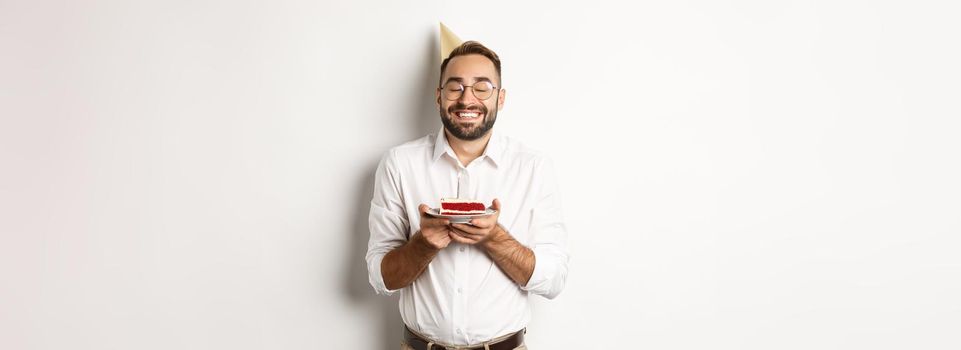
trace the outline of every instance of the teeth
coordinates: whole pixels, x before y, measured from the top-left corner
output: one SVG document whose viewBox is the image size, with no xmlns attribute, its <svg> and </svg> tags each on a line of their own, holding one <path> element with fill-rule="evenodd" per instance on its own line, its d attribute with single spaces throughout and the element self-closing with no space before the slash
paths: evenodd
<svg viewBox="0 0 961 350">
<path fill-rule="evenodd" d="M 458 113 L 458 116 L 462 118 L 472 118 L 479 117 L 477 116 L 480 114 L 476 113 L 471 112 L 473 113 Z"/>
</svg>

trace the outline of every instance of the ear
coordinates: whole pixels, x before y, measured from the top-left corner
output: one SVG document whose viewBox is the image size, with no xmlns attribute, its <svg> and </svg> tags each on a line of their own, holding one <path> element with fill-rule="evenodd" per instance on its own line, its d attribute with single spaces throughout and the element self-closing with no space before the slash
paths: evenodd
<svg viewBox="0 0 961 350">
<path fill-rule="evenodd" d="M 439 88 L 438 87 L 435 91 L 435 102 L 438 108 L 442 107 L 441 106 L 441 89 Z"/>
<path fill-rule="evenodd" d="M 505 102 L 506 96 L 506 90 L 502 88 L 503 89 L 500 89 L 498 93 L 499 93 L 498 106 L 497 105 L 498 111 L 502 110 Z"/>
</svg>

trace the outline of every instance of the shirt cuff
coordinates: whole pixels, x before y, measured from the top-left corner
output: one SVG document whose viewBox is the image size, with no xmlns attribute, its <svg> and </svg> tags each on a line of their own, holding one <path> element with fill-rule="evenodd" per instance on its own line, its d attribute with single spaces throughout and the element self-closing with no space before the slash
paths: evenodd
<svg viewBox="0 0 961 350">
<path fill-rule="evenodd" d="M 546 249 L 542 249 L 534 248 L 533 252 L 535 259 L 535 264 L 533 272 L 528 282 L 525 286 L 521 286 L 522 290 L 535 294 L 540 295 L 548 299 L 553 299 L 558 296 L 564 287 L 566 278 L 566 264 L 560 257 L 556 256 Z"/>
<path fill-rule="evenodd" d="M 390 290 L 386 287 L 381 269 L 382 260 L 383 260 L 386 254 L 381 254 L 373 257 L 369 262 L 368 266 L 369 278 L 369 282 L 377 294 L 391 296 L 399 290 Z"/>
</svg>

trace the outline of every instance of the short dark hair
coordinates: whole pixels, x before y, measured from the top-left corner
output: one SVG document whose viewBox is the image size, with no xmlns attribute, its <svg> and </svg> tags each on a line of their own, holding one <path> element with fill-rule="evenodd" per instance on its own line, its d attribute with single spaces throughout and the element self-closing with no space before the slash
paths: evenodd
<svg viewBox="0 0 961 350">
<path fill-rule="evenodd" d="M 501 78 L 501 61 L 496 53 L 478 42 L 474 41 L 467 41 L 453 49 L 449 56 L 443 60 L 440 70 L 440 79 L 443 79 L 443 75 L 450 60 L 457 56 L 460 56 L 472 54 L 479 54 L 489 59 L 493 63 L 498 76 L 498 85 L 500 84 Z M 443 85 L 443 80 L 438 83 Z"/>
</svg>

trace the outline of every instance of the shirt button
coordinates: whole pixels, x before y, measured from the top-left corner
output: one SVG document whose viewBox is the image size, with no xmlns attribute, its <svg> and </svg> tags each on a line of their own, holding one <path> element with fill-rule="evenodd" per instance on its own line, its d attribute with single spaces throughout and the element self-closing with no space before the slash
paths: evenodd
<svg viewBox="0 0 961 350">
<path fill-rule="evenodd" d="M 465 247 L 461 247 L 458 249 L 462 252 L 463 252 L 467 249 Z"/>
<path fill-rule="evenodd" d="M 458 293 L 462 293 L 463 292 L 462 288 L 458 288 L 457 291 Z"/>
<path fill-rule="evenodd" d="M 462 335 L 462 333 L 461 329 L 457 328 L 459 329 L 456 329 L 456 333 L 460 335 L 461 333 Z"/>
</svg>

